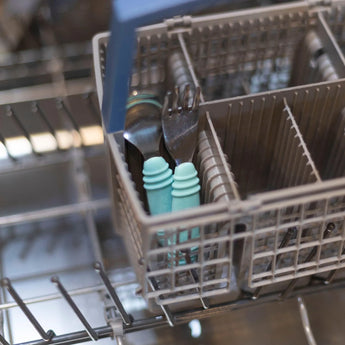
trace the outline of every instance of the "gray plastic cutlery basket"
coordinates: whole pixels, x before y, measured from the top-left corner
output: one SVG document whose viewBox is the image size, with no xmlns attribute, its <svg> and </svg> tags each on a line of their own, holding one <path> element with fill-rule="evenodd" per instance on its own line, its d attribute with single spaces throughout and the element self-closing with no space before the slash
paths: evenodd
<svg viewBox="0 0 345 345">
<path fill-rule="evenodd" d="M 199 139 L 194 162 L 198 170 L 202 189 L 201 193 L 202 205 L 198 208 L 151 217 L 145 210 L 136 186 L 139 182 L 129 170 L 124 158 L 125 146 L 121 132 L 106 135 L 113 200 L 113 213 L 116 231 L 123 236 L 132 263 L 146 299 L 157 304 L 179 309 L 200 305 L 199 298 L 207 298 L 214 303 L 226 300 L 236 300 L 243 292 L 257 299 L 259 293 L 275 291 L 287 295 L 293 288 L 310 284 L 310 277 L 317 275 L 326 278 L 330 272 L 345 267 L 345 97 L 345 61 L 342 51 L 345 47 L 345 1 L 334 2 L 328 6 L 318 7 L 311 2 L 301 2 L 253 10 L 198 17 L 184 17 L 137 29 L 137 55 L 134 62 L 130 91 L 148 89 L 163 97 L 169 85 L 169 54 L 175 51 L 181 52 L 195 85 L 201 87 L 202 95 L 200 110 Z M 108 34 L 98 34 L 93 41 L 97 89 L 101 101 Z M 199 227 L 200 237 L 180 243 L 173 240 L 178 232 L 191 230 Z M 197 258 L 189 263 L 173 260 L 176 255 L 197 248 Z M 163 231 L 168 240 L 163 243 L 157 241 L 157 232 Z"/>
</svg>

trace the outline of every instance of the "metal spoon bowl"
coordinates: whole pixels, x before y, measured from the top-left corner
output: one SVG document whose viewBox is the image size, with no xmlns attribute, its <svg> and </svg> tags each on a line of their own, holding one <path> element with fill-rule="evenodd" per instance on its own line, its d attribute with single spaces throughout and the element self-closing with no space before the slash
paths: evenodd
<svg viewBox="0 0 345 345">
<path fill-rule="evenodd" d="M 154 99 L 143 97 L 139 95 L 137 97 L 130 100 L 127 106 L 127 111 L 125 125 L 124 138 L 135 146 L 142 154 L 145 160 L 151 157 L 159 155 L 159 147 L 162 136 L 161 117 L 161 104 Z"/>
</svg>

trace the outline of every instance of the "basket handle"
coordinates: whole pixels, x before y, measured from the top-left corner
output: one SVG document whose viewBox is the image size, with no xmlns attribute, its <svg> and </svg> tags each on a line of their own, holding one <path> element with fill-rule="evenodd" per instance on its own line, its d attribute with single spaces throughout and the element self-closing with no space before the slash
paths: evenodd
<svg viewBox="0 0 345 345">
<path fill-rule="evenodd" d="M 106 72 L 102 110 L 104 127 L 107 133 L 110 133 L 124 129 L 124 125 L 126 110 L 126 103 L 127 99 L 133 59 L 136 45 L 136 38 L 135 31 L 137 27 L 160 21 L 166 18 L 170 18 L 177 15 L 189 13 L 204 8 L 213 6 L 220 3 L 229 3 L 237 1 L 235 0 L 160 0 L 112 0 L 112 10 L 111 35 L 107 52 Z"/>
</svg>

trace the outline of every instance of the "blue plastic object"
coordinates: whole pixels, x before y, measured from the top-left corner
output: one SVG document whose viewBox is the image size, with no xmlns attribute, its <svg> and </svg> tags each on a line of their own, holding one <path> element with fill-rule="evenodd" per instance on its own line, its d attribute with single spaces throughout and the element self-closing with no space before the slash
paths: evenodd
<svg viewBox="0 0 345 345">
<path fill-rule="evenodd" d="M 113 0 L 112 11 L 111 36 L 107 52 L 106 75 L 105 80 L 102 112 L 104 125 L 108 134 L 123 129 L 126 111 L 126 106 L 132 67 L 136 46 L 136 40 L 135 31 L 137 27 L 150 24 L 178 15 L 187 14 L 202 8 L 209 7 L 221 2 L 233 2 L 222 0 L 213 1 L 207 0 Z"/>
<path fill-rule="evenodd" d="M 147 198 L 151 215 L 156 215 L 164 213 L 171 212 L 172 202 L 172 198 L 171 194 L 172 190 L 172 181 L 173 183 L 172 171 L 169 167 L 168 163 L 164 159 L 163 157 L 152 157 L 145 161 L 144 164 L 143 175 L 144 187 L 146 191 Z"/>
</svg>

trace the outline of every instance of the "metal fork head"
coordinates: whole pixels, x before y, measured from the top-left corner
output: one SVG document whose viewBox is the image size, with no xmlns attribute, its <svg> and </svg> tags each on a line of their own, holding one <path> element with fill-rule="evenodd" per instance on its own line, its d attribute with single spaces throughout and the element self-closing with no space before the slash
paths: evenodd
<svg viewBox="0 0 345 345">
<path fill-rule="evenodd" d="M 179 88 L 176 87 L 173 93 L 168 92 L 165 98 L 162 114 L 162 126 L 164 139 L 166 147 L 172 157 L 178 165 L 184 162 L 191 162 L 192 160 L 197 143 L 199 113 L 200 93 L 200 86 L 196 89 L 192 104 L 188 101 L 190 97 L 190 88 L 188 84 L 184 91 L 183 97 L 180 97 L 180 93 Z"/>
</svg>

